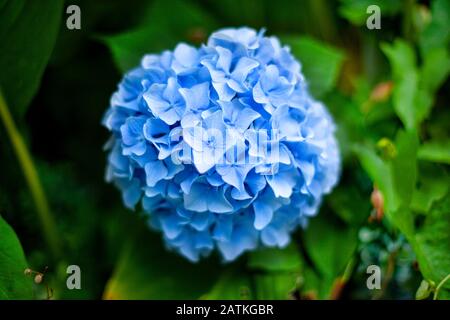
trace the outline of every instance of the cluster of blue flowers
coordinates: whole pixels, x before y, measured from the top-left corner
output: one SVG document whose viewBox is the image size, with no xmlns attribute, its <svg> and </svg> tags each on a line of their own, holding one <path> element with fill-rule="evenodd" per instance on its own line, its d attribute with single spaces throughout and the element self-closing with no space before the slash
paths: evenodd
<svg viewBox="0 0 450 320">
<path fill-rule="evenodd" d="M 133 208 L 141 201 L 144 211 L 148 213 L 151 226 L 161 231 L 168 246 L 194 262 L 217 248 L 227 262 L 233 260 L 245 251 L 254 249 L 259 246 L 282 247 L 289 243 L 291 232 L 317 213 L 322 197 L 336 184 L 339 172 L 339 154 L 334 134 L 334 123 L 324 106 L 309 95 L 299 62 L 294 59 L 287 47 L 282 47 L 276 37 L 267 37 L 249 28 L 221 30 L 212 34 L 205 45 L 197 48 L 181 43 L 173 51 L 166 51 L 158 55 L 145 55 L 139 66 L 126 74 L 111 99 L 111 104 L 104 118 L 104 124 L 113 134 L 107 145 L 109 152 L 106 178 L 120 188 L 126 207 Z"/>
</svg>

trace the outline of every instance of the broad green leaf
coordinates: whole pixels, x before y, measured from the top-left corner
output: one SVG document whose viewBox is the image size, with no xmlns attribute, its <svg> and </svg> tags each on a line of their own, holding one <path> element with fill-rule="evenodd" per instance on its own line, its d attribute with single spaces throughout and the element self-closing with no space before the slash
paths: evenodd
<svg viewBox="0 0 450 320">
<path fill-rule="evenodd" d="M 325 218 L 323 215 L 318 218 L 311 219 L 310 223 L 304 232 L 304 241 L 307 252 L 314 264 L 323 276 L 333 279 L 342 273 L 353 254 L 356 248 L 358 242 L 357 237 L 357 229 L 349 227 L 335 220 Z"/>
<path fill-rule="evenodd" d="M 417 147 L 417 135 L 413 132 L 400 132 L 396 140 L 397 156 L 391 163 L 382 160 L 366 149 L 360 148 L 359 153 L 362 163 L 374 181 L 379 181 L 384 188 L 380 188 L 384 195 L 396 200 L 396 205 L 385 205 L 387 215 L 390 221 L 405 234 L 412 246 L 418 258 L 420 268 L 425 278 L 437 281 L 444 278 L 446 271 L 448 275 L 450 259 L 448 259 L 448 253 L 450 249 L 449 228 L 450 212 L 448 202 L 448 195 L 442 195 L 444 190 L 449 188 L 443 184 L 448 184 L 446 177 L 442 175 L 443 183 L 435 181 L 432 186 L 425 184 L 421 187 L 429 190 L 415 190 L 417 165 L 415 158 L 415 151 Z M 409 207 L 423 209 L 439 199 L 445 202 L 427 214 L 423 227 L 415 228 L 415 218 Z M 376 174 L 376 167 L 381 171 Z M 386 189 L 386 185 L 393 189 Z M 380 178 L 380 172 L 384 177 Z"/>
<path fill-rule="evenodd" d="M 213 300 L 225 300 L 254 299 L 254 293 L 252 287 L 251 278 L 249 274 L 244 268 L 237 266 L 232 266 L 224 270 L 223 269 L 219 278 L 208 293 L 204 294 L 200 299 Z"/>
<path fill-rule="evenodd" d="M 2 2 L 0 9 L 0 87 L 14 115 L 21 116 L 25 113 L 26 109 L 37 90 L 43 73 L 51 54 L 59 28 L 60 19 L 63 14 L 62 7 L 64 1 L 58 0 L 29 1 L 25 0 L 10 0 Z"/>
<path fill-rule="evenodd" d="M 393 95 L 393 100 L 394 108 L 398 116 L 402 121 L 407 129 L 411 129 L 415 127 L 416 122 L 415 97 L 417 93 L 418 89 L 418 73 L 414 70 L 410 71 L 406 71 L 402 77 L 402 79 L 397 81 L 397 85 L 394 90 Z"/>
<path fill-rule="evenodd" d="M 425 53 L 430 50 L 434 48 L 444 48 L 448 46 L 450 39 L 450 0 L 433 0 L 432 3 L 432 8 L 431 12 L 432 18 L 431 22 L 426 28 L 420 35 L 420 44 L 422 52 Z"/>
<path fill-rule="evenodd" d="M 447 78 L 449 74 L 450 70 L 450 57 L 448 49 L 444 48 L 435 48 L 437 49 L 432 49 L 427 52 L 424 57 L 424 62 L 421 69 L 421 78 L 420 80 L 423 88 L 430 93 L 434 93 L 442 84 Z"/>
<path fill-rule="evenodd" d="M 288 272 L 270 272 L 272 273 L 256 274 L 254 275 L 253 279 L 255 287 L 255 293 L 256 299 L 267 300 L 281 300 L 292 299 L 291 293 L 297 288 L 297 286 L 300 273 Z"/>
<path fill-rule="evenodd" d="M 421 145 L 418 151 L 418 158 L 422 160 L 446 164 L 450 164 L 450 139 L 445 141 L 431 141 Z"/>
<path fill-rule="evenodd" d="M 398 116 L 402 121 L 406 128 L 410 129 L 414 128 L 417 122 L 415 99 L 418 89 L 419 78 L 418 71 L 416 67 L 416 56 L 411 46 L 403 40 L 397 39 L 392 45 L 384 43 L 380 46 L 388 58 L 390 62 L 395 83 L 393 95 L 393 102 L 394 108 Z"/>
<path fill-rule="evenodd" d="M 433 281 L 436 285 L 442 281 L 450 272 L 450 260 L 449 256 L 450 248 L 450 194 L 447 194 L 440 202 L 434 205 L 432 209 L 427 215 L 423 225 L 417 228 L 416 233 L 410 241 L 415 252 L 418 260 L 420 270 L 425 279 Z M 443 286 L 442 292 L 442 296 L 448 295 L 450 288 L 450 283 L 446 282 Z"/>
<path fill-rule="evenodd" d="M 411 202 L 412 194 L 415 187 L 417 176 L 417 156 L 418 140 L 417 133 L 412 131 L 399 131 L 395 141 L 397 153 L 396 157 L 392 161 L 392 165 L 391 172 L 393 177 L 394 187 L 397 194 L 402 202 L 407 206 Z"/>
<path fill-rule="evenodd" d="M 369 216 L 371 208 L 368 198 L 363 195 L 358 188 L 352 185 L 344 184 L 346 185 L 340 185 L 327 197 L 327 202 L 336 214 L 347 223 L 353 225 L 358 226 L 365 222 Z"/>
<path fill-rule="evenodd" d="M 339 281 L 340 277 L 333 277 L 325 275 L 320 275 L 314 270 L 310 267 L 306 267 L 302 274 L 299 287 L 300 291 L 300 295 L 301 299 L 319 299 L 326 300 L 330 299 L 332 294 L 334 285 L 335 285 L 336 281 Z"/>
<path fill-rule="evenodd" d="M 407 236 L 409 236 L 413 233 L 414 227 L 413 215 L 409 208 L 415 187 L 417 176 L 417 162 L 416 158 L 418 145 L 418 140 L 416 132 L 412 131 L 399 131 L 395 142 L 396 148 L 396 154 L 394 158 L 390 160 L 384 160 L 377 155 L 373 150 L 365 146 L 357 146 L 355 150 L 363 167 L 384 196 L 384 208 L 389 220 Z"/>
<path fill-rule="evenodd" d="M 376 186 L 382 193 L 384 197 L 384 203 L 385 211 L 395 210 L 399 205 L 400 201 L 394 189 L 393 179 L 391 173 L 391 169 L 388 163 L 378 156 L 373 149 L 365 145 L 355 145 L 353 149 L 356 154 L 357 155 L 362 166 Z"/>
<path fill-rule="evenodd" d="M 108 282 L 103 295 L 104 299 L 142 300 L 147 299 L 196 299 L 200 297 L 212 287 L 218 277 L 221 267 L 210 260 L 197 263 L 191 263 L 176 253 L 167 251 L 164 247 L 160 235 L 148 230 L 143 230 L 137 233 L 138 237 L 123 249 L 112 276 Z"/>
<path fill-rule="evenodd" d="M 251 269 L 255 269 L 264 271 L 268 272 L 299 271 L 302 265 L 302 262 L 299 249 L 297 247 L 293 242 L 287 247 L 282 249 L 274 248 L 268 248 L 260 249 L 256 251 L 249 253 L 248 262 L 248 267 Z"/>
<path fill-rule="evenodd" d="M 135 29 L 113 36 L 104 37 L 105 42 L 109 47 L 113 55 L 113 57 L 120 70 L 124 72 L 138 65 L 140 60 L 144 54 L 159 53 L 164 50 L 170 50 L 174 48 L 178 42 L 184 41 L 197 44 L 205 40 L 209 33 L 215 29 L 216 24 L 210 16 L 195 5 L 185 1 L 177 0 L 171 1 L 161 0 L 157 0 L 152 3 L 143 22 Z"/>
<path fill-rule="evenodd" d="M 299 59 L 302 66 L 302 70 L 310 87 L 311 91 L 316 97 L 320 97 L 331 90 L 336 84 L 345 56 L 341 51 L 335 48 L 311 38 L 304 36 L 298 37 L 283 37 L 281 42 L 288 44 L 291 48 L 293 54 Z"/>
<path fill-rule="evenodd" d="M 271 248 L 258 250 L 249 254 L 248 263 L 249 269 L 253 270 L 253 274 L 252 278 L 255 286 L 255 295 L 257 299 L 286 299 L 291 298 L 291 294 L 297 286 L 302 267 L 302 262 L 299 250 L 295 244 L 291 243 L 288 247 L 281 249 Z"/>
<path fill-rule="evenodd" d="M 342 16 L 354 24 L 360 26 L 365 25 L 366 21 L 369 16 L 367 12 L 367 8 L 371 5 L 375 5 L 379 6 L 381 11 L 382 17 L 392 16 L 400 12 L 402 5 L 402 1 L 398 0 L 340 0 L 341 4 L 339 8 L 339 12 L 341 16 Z"/>
<path fill-rule="evenodd" d="M 249 253 L 248 257 L 247 266 L 243 267 L 238 264 L 227 268 L 221 275 L 219 279 L 209 292 L 201 297 L 205 299 L 246 299 L 250 298 L 257 299 L 288 299 L 293 290 L 296 288 L 301 269 L 302 263 L 299 250 L 294 244 L 290 244 L 289 246 L 283 249 L 269 248 L 262 249 Z"/>
<path fill-rule="evenodd" d="M 441 166 L 426 162 L 420 166 L 418 185 L 416 189 L 414 190 L 411 205 L 411 209 L 425 214 L 429 212 L 433 204 L 437 201 L 441 200 L 448 192 L 450 181 L 448 174 Z"/>
<path fill-rule="evenodd" d="M 308 293 L 312 293 L 320 299 L 330 299 L 335 282 L 340 280 L 353 256 L 357 248 L 358 242 L 357 232 L 358 228 L 347 226 L 340 221 L 333 217 L 325 217 L 322 212 L 320 217 L 312 219 L 309 224 L 304 233 L 304 242 L 307 253 L 315 266 L 315 270 L 305 267 L 302 273 L 302 280 L 300 286 L 302 294 Z"/>
<path fill-rule="evenodd" d="M 11 227 L 10 227 L 0 215 L 0 300 L 19 299 L 33 299 L 32 284 L 32 279 L 28 277 L 24 274 L 24 270 L 28 267 L 21 245 L 16 235 Z"/>
<path fill-rule="evenodd" d="M 386 214 L 390 222 L 399 230 L 409 239 L 414 233 L 414 215 L 409 206 L 401 202 L 400 206 L 392 210 L 386 210 Z"/>
<path fill-rule="evenodd" d="M 425 89 L 419 83 L 419 87 L 416 94 L 414 102 L 414 106 L 416 110 L 415 113 L 415 118 L 416 126 L 419 127 L 420 123 L 428 117 L 431 111 L 434 101 L 434 92 L 431 92 Z"/>
<path fill-rule="evenodd" d="M 383 51 L 388 58 L 391 65 L 393 78 L 395 82 L 393 96 L 393 105 L 396 113 L 407 129 L 412 129 L 417 128 L 422 121 L 427 118 L 433 105 L 435 92 L 447 77 L 450 71 L 450 60 L 447 49 L 442 48 L 434 49 L 425 54 L 423 66 L 419 69 L 416 64 L 416 56 L 412 47 L 404 40 L 398 39 L 392 44 L 382 44 L 381 47 Z"/>
<path fill-rule="evenodd" d="M 220 1 L 208 0 L 208 7 L 214 12 L 219 12 L 221 17 L 222 21 L 227 21 L 229 26 L 237 26 L 246 25 L 251 26 L 255 28 L 264 26 L 266 22 L 265 19 L 265 14 L 267 9 L 266 5 L 269 4 L 259 0 L 247 0 L 239 2 L 239 14 L 237 14 L 237 7 L 236 0 L 224 0 Z"/>
<path fill-rule="evenodd" d="M 353 144 L 364 136 L 365 131 L 364 128 L 364 118 L 360 108 L 360 103 L 353 101 L 348 97 L 336 90 L 325 97 L 324 102 L 333 116 L 337 124 L 337 129 L 336 136 L 339 142 L 340 151 L 344 162 L 351 154 L 351 149 Z M 345 109 L 345 113 L 341 111 Z"/>
<path fill-rule="evenodd" d="M 416 56 L 414 51 L 410 44 L 405 41 L 401 39 L 396 39 L 392 44 L 384 43 L 381 44 L 381 48 L 382 50 L 388 58 L 391 65 L 393 75 L 394 79 L 399 79 L 406 78 L 405 74 L 415 70 L 417 62 Z"/>
</svg>

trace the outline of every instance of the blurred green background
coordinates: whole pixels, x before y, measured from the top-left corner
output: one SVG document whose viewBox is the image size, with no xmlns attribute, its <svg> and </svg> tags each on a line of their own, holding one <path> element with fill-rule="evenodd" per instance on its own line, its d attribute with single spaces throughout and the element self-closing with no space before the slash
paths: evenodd
<svg viewBox="0 0 450 320">
<path fill-rule="evenodd" d="M 303 1 L 281 0 L 195 0 L 112 1 L 0 0 L 0 204 L 0 299 L 286 299 L 450 299 L 450 209 L 449 184 L 450 146 L 449 133 L 450 1 L 380 0 Z M 338 125 L 338 137 L 343 160 L 342 176 L 339 186 L 326 198 L 319 215 L 311 221 L 308 229 L 294 233 L 294 241 L 285 249 L 267 249 L 247 254 L 232 264 L 223 264 L 216 255 L 194 265 L 165 249 L 160 235 L 147 229 L 143 214 L 124 209 L 118 190 L 104 182 L 105 152 L 101 149 L 109 135 L 99 123 L 123 72 L 136 65 L 143 54 L 174 48 L 180 40 L 199 46 L 216 28 L 245 26 L 267 29 L 267 34 L 279 36 L 299 60 L 313 95 L 328 106 Z M 82 290 L 67 290 L 67 265 L 80 265 Z M 81 8 L 81 30 L 68 30 L 66 9 L 72 3 Z M 381 11 L 381 29 L 369 30 L 366 26 L 367 6 L 377 4 Z M 369 290 L 366 285 L 368 265 L 378 265 L 381 269 L 381 290 Z M 42 283 L 34 282 L 35 272 L 45 272 Z M 31 276 L 23 274 L 26 267 L 33 269 Z"/>
</svg>

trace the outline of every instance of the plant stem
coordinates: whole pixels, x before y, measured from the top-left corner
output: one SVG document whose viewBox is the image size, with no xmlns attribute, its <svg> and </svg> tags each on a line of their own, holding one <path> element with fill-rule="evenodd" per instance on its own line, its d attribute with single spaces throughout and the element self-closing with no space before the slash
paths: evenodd
<svg viewBox="0 0 450 320">
<path fill-rule="evenodd" d="M 342 280 L 345 282 L 347 282 L 349 281 L 351 277 L 356 263 L 356 259 L 353 255 L 347 264 L 344 272 L 342 276 Z"/>
<path fill-rule="evenodd" d="M 450 279 L 450 274 L 448 274 L 438 285 L 435 290 L 433 297 L 433 300 L 437 300 L 439 292 L 441 288 L 446 281 Z"/>
<path fill-rule="evenodd" d="M 345 269 L 343 275 L 337 278 L 333 284 L 333 285 L 330 296 L 330 300 L 336 300 L 340 298 L 343 291 L 346 285 L 350 279 L 352 275 L 354 267 L 356 263 L 356 259 L 353 255 L 347 264 Z"/>
<path fill-rule="evenodd" d="M 313 19 L 320 22 L 320 24 L 316 24 L 317 29 L 313 29 L 313 31 L 318 31 L 321 38 L 329 42 L 333 42 L 333 40 L 337 39 L 336 34 L 336 26 L 334 18 L 330 8 L 330 5 L 328 1 L 320 0 L 310 0 L 309 5 L 310 11 Z"/>
<path fill-rule="evenodd" d="M 48 203 L 37 172 L 29 152 L 20 133 L 17 128 L 5 101 L 3 96 L 0 91 L 0 115 L 12 145 L 23 171 L 27 183 L 32 195 L 33 200 L 35 204 L 39 219 L 43 228 L 45 239 L 54 257 L 57 258 L 60 254 L 60 242 L 57 233 L 55 223 L 50 211 Z"/>
<path fill-rule="evenodd" d="M 415 0 L 405 0 L 404 3 L 403 9 L 402 30 L 405 39 L 412 43 L 414 41 L 415 33 L 414 35 L 413 14 L 415 4 Z"/>
</svg>

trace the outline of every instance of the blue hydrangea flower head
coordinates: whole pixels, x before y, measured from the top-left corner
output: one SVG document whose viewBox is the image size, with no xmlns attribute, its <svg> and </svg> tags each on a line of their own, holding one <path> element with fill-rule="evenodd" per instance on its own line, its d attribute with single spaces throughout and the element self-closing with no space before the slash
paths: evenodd
<svg viewBox="0 0 450 320">
<path fill-rule="evenodd" d="M 311 97 L 301 70 L 301 65 L 291 54 L 288 47 L 282 47 L 277 37 L 268 37 L 250 28 L 219 30 L 211 35 L 206 44 L 197 49 L 181 42 L 174 50 L 144 56 L 139 66 L 125 74 L 111 100 L 103 122 L 112 135 L 107 145 L 109 151 L 106 179 L 121 189 L 124 205 L 133 209 L 139 202 L 148 215 L 150 226 L 162 232 L 166 245 L 194 262 L 218 249 L 226 262 L 233 260 L 244 252 L 261 246 L 284 247 L 289 243 L 291 233 L 299 226 L 306 226 L 308 218 L 316 214 L 324 195 L 331 191 L 338 179 L 340 163 L 338 147 L 334 135 L 335 125 L 324 105 Z"/>
</svg>

